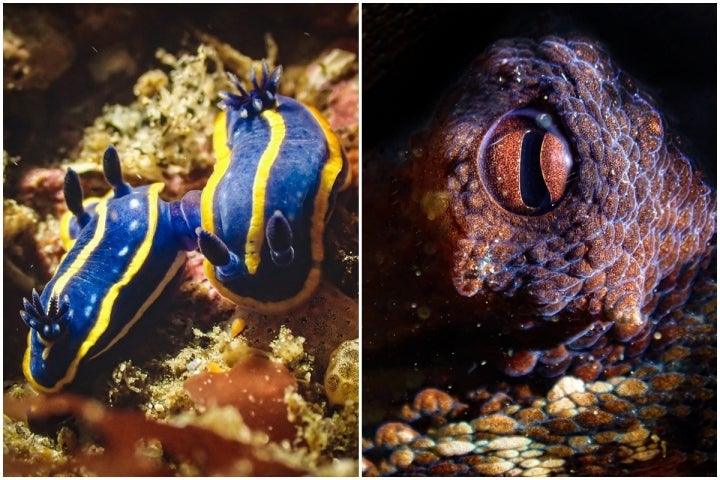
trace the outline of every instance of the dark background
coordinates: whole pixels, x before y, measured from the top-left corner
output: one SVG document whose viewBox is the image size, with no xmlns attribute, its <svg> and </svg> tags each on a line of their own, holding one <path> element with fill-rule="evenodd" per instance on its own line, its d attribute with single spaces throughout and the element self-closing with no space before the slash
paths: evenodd
<svg viewBox="0 0 720 480">
<path fill-rule="evenodd" d="M 298 4 L 203 4 L 82 4 L 50 5 L 15 4 L 4 7 L 4 27 L 19 30 L 17 23 L 25 24 L 25 32 L 35 30 L 40 38 L 47 25 L 54 27 L 72 44 L 75 54 L 72 64 L 45 89 L 5 90 L 3 96 L 3 147 L 10 155 L 21 157 L 23 164 L 47 164 L 62 158 L 78 144 L 84 128 L 100 115 L 103 105 L 128 104 L 134 100 L 132 88 L 140 74 L 154 68 L 170 70 L 155 57 L 159 47 L 172 54 L 195 53 L 200 42 L 198 32 L 211 35 L 253 58 L 266 57 L 265 35 L 270 33 L 278 46 L 278 62 L 286 66 L 306 63 L 327 49 L 337 46 L 357 52 L 358 24 L 357 5 L 349 4 L 302 5 Z M 135 70 L 115 74 L 105 81 L 93 81 L 89 67 L 93 63 L 97 63 L 117 49 L 125 50 L 136 64 Z M 17 169 L 11 169 L 6 178 L 6 198 L 13 193 Z"/>
<path fill-rule="evenodd" d="M 367 150 L 397 140 L 422 125 L 432 113 L 435 104 L 443 93 L 488 45 L 501 38 L 579 35 L 595 39 L 603 43 L 618 65 L 635 78 L 664 114 L 672 133 L 679 133 L 684 140 L 683 151 L 698 162 L 710 177 L 709 182 L 715 186 L 717 65 L 716 32 L 717 6 L 713 4 L 691 5 L 474 5 L 363 5 L 363 19 L 363 150 Z"/>
</svg>

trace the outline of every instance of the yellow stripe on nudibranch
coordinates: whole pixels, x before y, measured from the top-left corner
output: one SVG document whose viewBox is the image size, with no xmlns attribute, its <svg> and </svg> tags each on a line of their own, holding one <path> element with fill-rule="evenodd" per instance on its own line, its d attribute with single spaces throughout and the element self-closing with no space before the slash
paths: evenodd
<svg viewBox="0 0 720 480">
<path fill-rule="evenodd" d="M 183 267 L 186 258 L 185 251 L 178 251 L 176 257 L 168 270 L 149 296 L 137 311 L 135 315 L 128 321 L 120 332 L 100 351 L 94 354 L 91 359 L 98 357 L 110 348 L 127 334 L 127 333 L 137 322 L 148 309 L 158 298 L 163 292 L 167 286 L 173 279 L 179 270 Z"/>
<path fill-rule="evenodd" d="M 63 247 L 66 252 L 70 250 L 74 244 L 76 239 L 72 238 L 70 234 L 70 222 L 74 216 L 74 214 L 68 210 L 68 211 L 64 213 L 60 220 L 60 233 L 61 243 Z"/>
<path fill-rule="evenodd" d="M 286 129 L 282 115 L 272 110 L 266 110 L 260 114 L 267 123 L 270 134 L 268 144 L 262 154 L 257 166 L 252 189 L 252 211 L 246 239 L 244 262 L 249 274 L 255 274 L 260 264 L 265 231 L 265 221 L 266 188 L 272 166 L 279 154 L 282 143 L 285 139 Z M 206 186 L 201 195 L 201 220 L 202 228 L 211 233 L 216 233 L 214 214 L 214 195 L 218 185 L 225 176 L 231 161 L 231 151 L 227 145 L 227 114 L 223 112 L 216 117 L 213 141 L 213 145 L 216 155 L 216 164 Z M 213 270 L 211 265 L 205 265 L 205 271 L 209 272 Z M 214 274 L 208 274 L 208 278 L 214 278 Z"/>
<path fill-rule="evenodd" d="M 158 204 L 159 194 L 164 188 L 164 183 L 153 183 L 148 190 L 148 230 L 141 244 L 119 282 L 114 283 L 103 299 L 98 319 L 88 336 L 81 346 L 75 361 L 85 356 L 90 349 L 107 329 L 114 304 L 122 288 L 126 286 L 135 277 L 137 273 L 146 262 L 153 244 L 157 228 L 159 211 Z"/>
<path fill-rule="evenodd" d="M 220 167 L 224 170 L 226 170 L 230 161 L 231 150 L 228 145 L 227 130 L 227 115 L 225 111 L 222 111 L 216 118 L 214 123 L 213 138 L 213 148 L 216 159 L 215 168 Z"/>
<path fill-rule="evenodd" d="M 313 213 L 311 224 L 311 237 L 312 259 L 318 263 L 322 261 L 324 254 L 324 234 L 326 215 L 330 206 L 330 194 L 337 180 L 343 169 L 344 163 L 341 146 L 338 138 L 334 133 L 326 119 L 313 107 L 307 107 L 321 127 L 328 144 L 329 152 L 321 173 L 320 185 L 315 197 Z M 345 189 L 349 183 L 349 175 L 346 175 L 340 188 Z"/>
<path fill-rule="evenodd" d="M 201 197 L 201 221 L 202 229 L 211 233 L 215 233 L 214 206 L 214 196 L 218 185 L 224 177 L 230 164 L 231 151 L 228 146 L 227 129 L 227 114 L 223 110 L 216 118 L 214 126 L 213 141 L 213 145 L 216 161 L 213 172 L 208 180 L 206 187 L 202 190 Z"/>
<path fill-rule="evenodd" d="M 329 154 L 328 161 L 334 165 L 334 168 L 338 168 L 338 175 L 345 165 L 345 161 L 342 154 L 342 147 L 339 139 L 333 130 L 328 121 L 315 107 L 307 106 L 306 107 L 318 122 L 324 133 L 329 149 Z M 351 176 L 349 170 L 341 181 L 343 182 L 338 189 L 340 191 L 345 190 L 351 184 Z M 337 175 L 333 179 L 333 183 L 335 179 Z"/>
<path fill-rule="evenodd" d="M 245 264 L 249 274 L 254 275 L 259 266 L 262 247 L 264 241 L 265 225 L 266 188 L 272 166 L 277 158 L 286 133 L 285 122 L 281 115 L 272 110 L 266 110 L 260 115 L 267 120 L 270 131 L 270 137 L 269 142 L 259 161 L 253 183 L 252 198 L 252 213 L 246 239 L 245 252 Z"/>
<path fill-rule="evenodd" d="M 105 233 L 107 202 L 101 202 L 97 206 L 96 213 L 98 220 L 94 234 L 91 240 L 81 251 L 67 270 L 58 279 L 54 284 L 51 296 L 62 298 L 61 294 L 68 282 L 83 266 L 90 255 L 97 247 L 100 243 Z"/>
<path fill-rule="evenodd" d="M 70 223 L 74 216 L 72 212 L 68 210 L 63 215 L 60 220 L 60 233 L 62 248 L 67 252 L 71 249 L 77 239 L 71 237 L 70 232 Z M 88 197 L 83 200 L 83 206 L 86 210 L 94 204 L 98 204 L 107 200 L 113 197 L 113 192 L 112 190 L 103 197 Z"/>
<path fill-rule="evenodd" d="M 30 366 L 32 355 L 32 351 L 31 347 L 32 343 L 32 337 L 34 330 L 30 329 L 27 336 L 27 347 L 24 354 L 22 364 L 22 368 L 24 375 L 31 385 L 35 390 L 40 392 L 46 390 L 45 387 L 40 386 L 33 379 L 33 378 Z"/>
</svg>

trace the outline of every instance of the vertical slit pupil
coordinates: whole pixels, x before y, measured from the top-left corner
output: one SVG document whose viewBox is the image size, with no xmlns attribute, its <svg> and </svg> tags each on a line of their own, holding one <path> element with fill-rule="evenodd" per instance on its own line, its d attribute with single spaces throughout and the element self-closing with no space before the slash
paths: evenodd
<svg viewBox="0 0 720 480">
<path fill-rule="evenodd" d="M 520 190 L 523 203 L 530 208 L 541 209 L 549 205 L 551 200 L 549 191 L 544 180 L 540 163 L 540 154 L 545 133 L 533 130 L 527 132 L 523 138 L 521 150 L 520 167 Z"/>
</svg>

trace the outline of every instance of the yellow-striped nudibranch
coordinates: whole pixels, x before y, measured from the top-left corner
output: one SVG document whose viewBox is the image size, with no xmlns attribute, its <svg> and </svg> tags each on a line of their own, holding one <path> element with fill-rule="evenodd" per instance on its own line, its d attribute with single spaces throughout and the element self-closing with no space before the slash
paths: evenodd
<svg viewBox="0 0 720 480">
<path fill-rule="evenodd" d="M 72 218 L 63 222 L 63 238 L 72 245 L 55 274 L 40 295 L 34 290 L 30 299 L 24 299 L 24 310 L 19 313 L 29 328 L 28 345 L 23 361 L 23 372 L 30 383 L 36 390 L 47 393 L 58 391 L 74 381 L 79 368 L 105 352 L 129 331 L 181 271 L 185 258 L 184 251 L 198 248 L 190 225 L 197 223 L 199 192 L 189 192 L 181 202 L 166 203 L 158 196 L 164 185 L 159 183 L 133 188 L 123 181 L 117 151 L 109 146 L 103 158 L 105 176 L 113 188 L 113 194 L 101 200 L 83 203 L 81 186 L 77 174 L 70 169 L 65 178 L 64 193 Z"/>
<path fill-rule="evenodd" d="M 348 184 L 347 163 L 338 138 L 331 130 L 327 121 L 315 110 L 293 99 L 276 94 L 281 72 L 280 66 L 272 74 L 264 63 L 260 85 L 252 73 L 253 90 L 246 92 L 236 77 L 230 76 L 240 94 L 224 93 L 221 106 L 224 110 L 216 122 L 214 144 L 217 160 L 214 171 L 202 193 L 201 208 L 202 228 L 199 232 L 199 246 L 206 258 L 204 268 L 206 276 L 223 295 L 241 306 L 264 312 L 276 312 L 295 307 L 309 298 L 320 281 L 325 225 L 331 211 L 336 193 Z"/>
</svg>

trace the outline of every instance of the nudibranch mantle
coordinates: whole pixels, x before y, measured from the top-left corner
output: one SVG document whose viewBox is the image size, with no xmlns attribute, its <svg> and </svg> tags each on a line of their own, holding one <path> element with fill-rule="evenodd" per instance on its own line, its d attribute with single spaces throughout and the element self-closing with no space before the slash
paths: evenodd
<svg viewBox="0 0 720 480">
<path fill-rule="evenodd" d="M 122 180 L 117 152 L 110 146 L 104 157 L 105 173 L 114 190 L 113 195 L 83 203 L 78 176 L 71 169 L 66 176 L 65 194 L 72 219 L 63 219 L 63 237 L 71 247 L 62 260 L 54 276 L 39 295 L 34 291 L 30 300 L 25 300 L 21 316 L 30 328 L 27 347 L 23 361 L 23 373 L 36 390 L 47 393 L 59 391 L 74 381 L 79 367 L 107 351 L 130 330 L 182 270 L 185 260 L 183 230 L 177 231 L 177 224 L 187 221 L 174 219 L 173 206 L 159 198 L 163 183 L 132 188 Z"/>
<path fill-rule="evenodd" d="M 540 39 L 499 41 L 478 59 L 440 106 L 432 123 L 421 139 L 414 167 L 414 193 L 425 212 L 455 289 L 475 310 L 477 318 L 505 317 L 501 312 L 513 312 L 516 323 L 495 326 L 505 338 L 523 338 L 516 349 L 509 343 L 501 364 L 507 374 L 522 375 L 534 371 L 553 377 L 569 369 L 582 378 L 595 378 L 607 364 L 642 353 L 650 344 L 669 344 L 680 335 L 671 313 L 686 302 L 698 272 L 706 269 L 715 254 L 716 202 L 715 194 L 665 131 L 664 120 L 645 95 L 599 46 L 585 40 Z"/>
<path fill-rule="evenodd" d="M 234 77 L 234 82 L 241 94 L 225 93 L 221 105 L 225 110 L 217 119 L 213 142 L 217 159 L 216 166 L 202 194 L 201 207 L 202 230 L 199 235 L 200 249 L 206 257 L 204 268 L 207 277 L 222 294 L 239 305 L 262 312 L 276 312 L 293 308 L 306 300 L 319 284 L 324 250 L 324 229 L 338 191 L 346 186 L 349 179 L 346 160 L 338 139 L 325 119 L 315 110 L 291 98 L 276 94 L 281 70 L 277 69 L 271 74 L 264 64 L 261 85 L 253 78 L 254 89 L 247 93 Z"/>
</svg>

